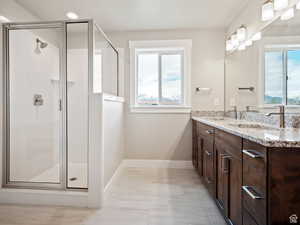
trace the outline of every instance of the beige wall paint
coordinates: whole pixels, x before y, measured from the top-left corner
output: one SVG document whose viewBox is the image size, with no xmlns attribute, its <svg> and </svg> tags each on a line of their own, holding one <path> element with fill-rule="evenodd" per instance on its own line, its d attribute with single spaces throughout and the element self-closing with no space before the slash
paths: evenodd
<svg viewBox="0 0 300 225">
<path fill-rule="evenodd" d="M 217 30 L 166 30 L 162 31 L 124 32 L 119 32 L 107 33 L 114 44 L 120 48 L 124 48 L 125 74 L 125 96 L 127 103 L 126 108 L 127 109 L 125 135 L 126 139 L 125 144 L 125 158 L 134 159 L 183 160 L 191 160 L 192 144 L 192 134 L 190 118 L 190 114 L 146 114 L 132 113 L 128 111 L 129 94 L 130 87 L 129 80 L 130 74 L 129 67 L 130 63 L 129 58 L 129 40 L 163 40 L 192 39 L 193 43 L 192 52 L 192 88 L 191 92 L 192 98 L 192 106 L 193 110 L 223 110 L 224 82 L 224 32 Z M 212 90 L 209 94 L 199 95 L 195 94 L 195 87 L 200 87 L 211 88 Z M 219 104 L 218 106 L 213 105 L 215 98 L 218 98 Z"/>
</svg>

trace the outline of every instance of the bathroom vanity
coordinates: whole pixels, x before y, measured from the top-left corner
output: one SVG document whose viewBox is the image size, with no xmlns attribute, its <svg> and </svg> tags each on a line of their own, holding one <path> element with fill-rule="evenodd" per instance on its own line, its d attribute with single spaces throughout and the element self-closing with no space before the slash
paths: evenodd
<svg viewBox="0 0 300 225">
<path fill-rule="evenodd" d="M 290 128 L 282 129 L 271 127 L 261 124 L 226 118 L 211 118 L 193 117 L 193 165 L 198 172 L 209 192 L 224 216 L 228 224 L 242 225 L 272 225 L 299 224 L 300 210 L 300 129 Z"/>
</svg>

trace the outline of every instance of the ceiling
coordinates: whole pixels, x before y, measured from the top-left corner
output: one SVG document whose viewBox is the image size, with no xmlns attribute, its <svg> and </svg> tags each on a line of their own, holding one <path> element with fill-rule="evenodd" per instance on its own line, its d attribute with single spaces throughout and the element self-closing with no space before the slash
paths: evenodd
<svg viewBox="0 0 300 225">
<path fill-rule="evenodd" d="M 16 0 L 16 2 L 35 15 L 44 20 L 55 20 L 66 19 L 65 13 L 69 11 L 75 12 L 82 18 L 94 18 L 100 26 L 106 31 L 146 30 L 173 29 L 187 29 L 200 28 L 205 29 L 218 28 L 223 29 L 227 27 L 237 13 L 244 7 L 248 0 L 46 0 Z"/>
</svg>

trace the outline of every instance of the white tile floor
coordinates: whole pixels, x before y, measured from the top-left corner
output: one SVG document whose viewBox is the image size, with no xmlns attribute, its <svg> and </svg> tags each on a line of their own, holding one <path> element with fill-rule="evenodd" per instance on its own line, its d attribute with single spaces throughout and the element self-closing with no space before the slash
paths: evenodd
<svg viewBox="0 0 300 225">
<path fill-rule="evenodd" d="M 100 210 L 83 209 L 59 207 L 38 207 L 18 206 L 4 205 L 0 206 L 0 224 L 3 225 L 226 225 L 215 204 L 204 187 L 195 171 L 191 170 L 177 169 L 144 169 L 128 168 L 123 171 L 121 176 L 112 186 L 111 192 L 107 194 L 104 207 Z"/>
</svg>

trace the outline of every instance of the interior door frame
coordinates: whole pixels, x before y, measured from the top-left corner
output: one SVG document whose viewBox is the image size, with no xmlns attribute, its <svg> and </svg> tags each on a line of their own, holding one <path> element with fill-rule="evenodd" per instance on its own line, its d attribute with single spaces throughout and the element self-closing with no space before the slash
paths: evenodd
<svg viewBox="0 0 300 225">
<path fill-rule="evenodd" d="M 67 73 L 66 62 L 67 58 L 66 53 L 66 21 L 57 21 L 57 22 L 11 23 L 3 24 L 3 97 L 3 173 L 2 186 L 9 188 L 56 189 L 62 190 L 66 189 L 67 175 L 66 163 L 67 153 Z M 62 29 L 62 46 L 60 50 L 60 68 L 59 97 L 62 103 L 62 109 L 59 116 L 59 164 L 60 176 L 59 183 L 41 182 L 10 181 L 10 82 L 9 59 L 9 31 L 13 30 L 40 29 L 58 29 L 58 28 Z"/>
</svg>

